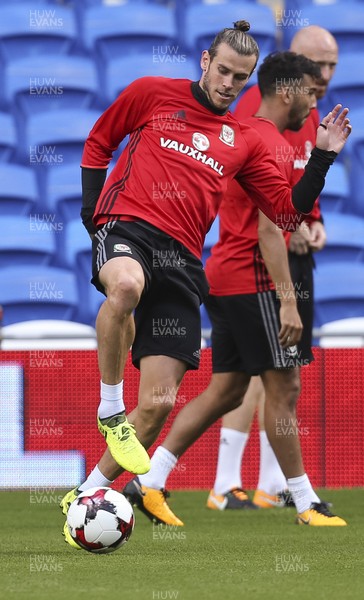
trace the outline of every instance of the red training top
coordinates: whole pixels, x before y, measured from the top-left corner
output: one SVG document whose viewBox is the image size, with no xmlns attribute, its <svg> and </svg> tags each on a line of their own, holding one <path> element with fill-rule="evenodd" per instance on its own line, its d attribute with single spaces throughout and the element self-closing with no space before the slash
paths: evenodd
<svg viewBox="0 0 364 600">
<path fill-rule="evenodd" d="M 273 221 L 291 218 L 295 225 L 303 216 L 295 210 L 291 201 L 291 187 L 278 169 L 273 157 L 254 128 L 239 123 L 231 113 L 220 115 L 202 105 L 192 94 L 192 81 L 145 76 L 129 85 L 97 121 L 86 140 L 81 166 L 91 168 L 107 168 L 114 152 L 126 135 L 130 134 L 130 140 L 105 183 L 94 212 L 94 222 L 97 227 L 110 220 L 145 220 L 184 244 L 194 255 L 200 258 L 205 236 L 215 217 L 230 180 L 234 177 L 243 184 L 258 207 Z"/>
</svg>

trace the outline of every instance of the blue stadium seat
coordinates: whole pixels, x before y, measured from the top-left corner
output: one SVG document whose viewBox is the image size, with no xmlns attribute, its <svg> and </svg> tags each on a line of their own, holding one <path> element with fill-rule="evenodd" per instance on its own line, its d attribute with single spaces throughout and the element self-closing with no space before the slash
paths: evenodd
<svg viewBox="0 0 364 600">
<path fill-rule="evenodd" d="M 76 109 L 66 109 L 55 111 L 49 111 L 43 114 L 36 114 L 29 117 L 26 130 L 26 139 L 22 151 L 23 158 L 26 163 L 38 169 L 42 167 L 52 167 L 56 168 L 64 164 L 81 162 L 83 148 L 85 141 L 94 124 L 100 115 L 100 111 Z"/>
<path fill-rule="evenodd" d="M 91 241 L 86 231 L 79 220 L 68 224 L 66 232 L 66 240 L 67 248 L 66 255 L 69 262 L 73 261 L 73 268 L 77 275 L 79 295 L 80 300 L 78 318 L 79 321 L 94 326 L 98 311 L 101 305 L 105 300 L 105 296 L 97 290 L 91 282 L 92 272 L 92 258 Z M 80 231 L 80 226 L 83 231 Z"/>
<path fill-rule="evenodd" d="M 47 179 L 46 192 L 47 202 L 46 207 L 51 213 L 55 213 L 59 221 L 66 227 L 70 221 L 76 221 L 81 224 L 80 212 L 82 204 L 81 170 L 79 162 L 66 164 L 53 169 L 49 169 L 49 174 Z M 108 173 L 110 173 L 115 164 L 114 160 L 109 164 Z M 70 265 L 71 263 L 67 258 L 66 263 Z M 68 253 L 71 249 L 64 250 Z M 88 240 L 89 238 L 84 230 Z"/>
<path fill-rule="evenodd" d="M 0 162 L 9 161 L 14 157 L 16 149 L 17 143 L 16 130 L 14 120 L 12 115 L 7 113 L 0 113 Z"/>
<path fill-rule="evenodd" d="M 13 265 L 34 265 L 37 267 L 40 265 L 49 265 L 54 257 L 55 247 L 55 235 L 52 223 L 44 219 L 44 215 L 36 213 L 28 217 L 14 216 L 0 216 L 0 226 L 1 230 L 0 243 L 0 268 L 9 267 Z M 2 285 L 7 285 L 5 280 Z"/>
<path fill-rule="evenodd" d="M 349 198 L 349 180 L 347 167 L 342 163 L 335 161 L 333 165 L 331 166 L 325 179 L 325 186 L 320 195 L 320 204 L 322 212 L 326 220 L 326 214 L 330 212 L 345 212 Z"/>
<path fill-rule="evenodd" d="M 210 4 L 208 5 L 221 3 L 226 4 L 230 1 L 236 2 L 236 0 L 216 0 L 212 2 L 208 0 L 175 0 L 175 10 L 177 26 L 179 34 L 179 38 L 182 45 L 184 44 L 186 32 L 186 22 L 187 10 L 193 5 Z M 244 5 L 247 3 L 251 3 L 255 4 L 258 0 L 244 0 Z M 225 25 L 223 21 L 219 29 L 230 25 L 229 23 Z M 245 18 L 242 12 L 239 18 Z"/>
<path fill-rule="evenodd" d="M 360 317 L 364 316 L 364 267 L 363 263 L 341 262 L 330 264 L 320 265 L 314 272 L 315 298 L 315 327 L 320 326 L 325 323 L 341 319 L 355 317 Z"/>
<path fill-rule="evenodd" d="M 321 104 L 320 109 L 322 114 L 329 112 L 335 105 L 339 103 L 353 110 L 359 109 L 363 107 L 364 88 L 364 73 L 362 69 L 358 68 L 358 65 L 363 64 L 364 58 L 364 52 L 361 53 L 353 52 L 348 54 L 340 55 L 338 64 L 334 75 L 328 87 L 327 93 Z M 364 37 L 364 11 L 363 13 L 363 39 Z"/>
<path fill-rule="evenodd" d="M 145 52 L 149 52 L 151 62 L 154 54 L 153 46 L 158 53 L 157 47 L 167 47 L 176 43 L 177 33 L 173 11 L 169 8 L 148 3 L 133 2 L 120 6 L 107 6 L 103 5 L 92 7 L 84 12 L 83 25 L 83 43 L 88 52 L 92 52 L 101 66 L 105 60 L 107 61 L 117 56 L 123 56 Z"/>
<path fill-rule="evenodd" d="M 9 325 L 16 322 L 38 319 L 52 319 L 75 320 L 78 309 L 78 298 L 76 278 L 74 272 L 54 267 L 38 265 L 29 265 L 27 266 L 13 266 L 0 269 L 1 281 L 5 283 L 0 288 L 0 303 L 3 307 L 4 313 L 3 325 Z"/>
<path fill-rule="evenodd" d="M 87 9 L 91 7 L 100 6 L 107 4 L 111 5 L 113 3 L 103 0 L 63 0 L 63 3 L 73 5 L 80 8 L 80 10 Z M 129 4 L 133 3 L 134 4 L 138 3 L 143 4 L 149 3 L 159 5 L 169 5 L 171 4 L 170 0 L 119 0 L 119 4 Z M 118 0 L 114 1 L 114 5 L 118 3 L 117 1 Z M 50 0 L 48 0 L 38 0 L 42 2 Z M 52 0 L 53 2 L 57 2 L 59 0 Z M 177 2 L 180 0 L 176 0 L 176 4 Z"/>
<path fill-rule="evenodd" d="M 42 5 L 57 4 L 57 0 L 33 0 L 32 4 L 35 6 Z M 12 0 L 12 4 L 24 4 L 26 0 Z M 5 5 L 6 1 L 7 0 L 2 0 Z M 99 0 L 102 1 L 104 0 Z"/>
<path fill-rule="evenodd" d="M 324 248 L 315 254 L 315 260 L 318 266 L 323 264 L 337 262 L 362 262 L 364 265 L 364 219 L 360 217 L 352 215 L 331 212 L 324 215 L 325 226 L 327 234 L 327 242 Z"/>
<path fill-rule="evenodd" d="M 84 323 L 94 325 L 98 310 L 105 298 L 90 282 L 92 275 L 92 245 L 91 240 L 80 219 L 76 219 L 66 224 L 65 228 L 64 243 L 64 259 L 66 268 L 72 268 L 76 275 L 78 288 L 79 300 L 79 310 L 77 320 Z"/>
<path fill-rule="evenodd" d="M 89 282 L 91 275 L 91 252 L 92 242 L 80 218 L 68 222 L 65 227 L 64 244 L 64 265 L 68 268 L 77 269 L 80 263 L 81 262 L 86 267 L 85 271 Z"/>
<path fill-rule="evenodd" d="M 308 6 L 306 2 L 296 9 L 287 7 L 284 10 L 282 18 L 277 21 L 277 25 L 283 24 L 283 44 L 284 48 L 288 48 L 293 37 L 298 30 L 307 25 L 318 25 L 330 31 L 334 36 L 337 41 L 340 52 L 340 61 L 343 54 L 354 51 L 364 52 L 364 7 L 361 1 L 349 0 L 344 3 L 338 2 L 323 5 L 315 4 Z"/>
<path fill-rule="evenodd" d="M 64 7 L 57 5 L 38 5 L 34 2 L 14 3 L 9 2 L 6 6 L 0 6 L 0 56 L 4 62 L 27 56 L 33 56 L 41 54 L 51 54 L 58 53 L 63 54 L 71 52 L 76 42 L 77 34 L 76 23 L 73 10 L 69 7 Z"/>
<path fill-rule="evenodd" d="M 36 211 L 37 205 L 39 205 L 39 195 L 36 178 L 33 170 L 29 168 L 13 164 L 0 164 L 0 214 L 3 216 L 11 215 L 18 216 L 24 216 Z"/>
<path fill-rule="evenodd" d="M 199 80 L 201 76 L 201 70 L 195 59 L 188 55 L 184 54 L 179 55 L 171 62 L 165 62 L 153 61 L 148 53 L 142 53 L 136 56 L 129 56 L 117 58 L 110 60 L 104 72 L 104 78 L 105 82 L 102 87 L 105 91 L 105 102 L 109 103 L 114 101 L 123 89 L 133 81 L 141 77 L 170 77 L 174 79 L 191 79 L 195 81 Z M 257 77 L 255 71 L 247 83 L 245 90 L 257 82 Z M 233 112 L 235 103 L 229 108 Z"/>
<path fill-rule="evenodd" d="M 162 5 L 170 7 L 174 3 L 169 0 L 105 0 L 61 0 L 64 4 L 71 6 L 74 9 L 79 28 L 82 33 L 84 21 L 86 11 L 91 8 L 99 7 L 108 8 L 112 4 L 116 5 L 117 4 L 125 5 L 138 4 L 142 5 L 140 10 L 143 10 L 146 3 L 153 4 L 160 6 Z M 52 2 L 56 2 L 60 0 L 52 0 Z"/>
<path fill-rule="evenodd" d="M 106 93 L 106 100 L 112 103 L 124 88 L 137 78 L 147 76 L 158 76 L 174 78 L 185 78 L 195 80 L 199 79 L 200 75 L 200 70 L 198 70 L 195 61 L 182 54 L 180 62 L 166 62 L 162 63 L 153 61 L 150 53 L 143 53 L 133 56 L 120 57 L 110 61 L 106 70 L 106 83 L 105 87 Z"/>
<path fill-rule="evenodd" d="M 184 35 L 186 44 L 191 53 L 193 53 L 197 62 L 200 60 L 201 53 L 204 49 L 208 49 L 216 34 L 224 27 L 232 27 L 234 22 L 243 19 L 247 20 L 251 25 L 251 34 L 257 42 L 262 56 L 276 50 L 276 30 L 274 14 L 268 6 L 246 2 L 241 2 L 235 1 L 222 4 L 193 4 L 186 7 L 186 25 Z"/>
<path fill-rule="evenodd" d="M 50 169 L 47 181 L 46 195 L 47 197 L 47 208 L 51 213 L 55 213 L 60 222 L 65 226 L 67 222 L 77 218 L 81 223 L 80 212 L 82 204 L 81 171 L 79 162 L 74 163 L 62 165 L 56 168 Z"/>
<path fill-rule="evenodd" d="M 9 109 L 15 106 L 20 113 L 26 116 L 50 110 L 55 110 L 71 108 L 88 109 L 97 106 L 99 88 L 96 68 L 92 60 L 84 57 L 45 55 L 30 57 L 9 61 L 5 68 L 4 96 Z"/>
<path fill-rule="evenodd" d="M 350 212 L 360 216 L 364 217 L 364 109 L 349 112 L 353 130 L 346 143 L 344 150 L 344 154 L 347 165 L 348 163 L 349 183 L 350 192 L 346 206 L 346 212 Z"/>
</svg>

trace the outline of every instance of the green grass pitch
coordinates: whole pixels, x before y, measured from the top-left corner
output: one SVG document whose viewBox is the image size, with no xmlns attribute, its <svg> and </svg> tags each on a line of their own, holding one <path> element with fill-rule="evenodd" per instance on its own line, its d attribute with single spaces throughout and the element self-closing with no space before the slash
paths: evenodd
<svg viewBox="0 0 364 600">
<path fill-rule="evenodd" d="M 136 509 L 136 525 L 130 541 L 116 553 L 102 556 L 74 550 L 66 545 L 60 533 L 64 521 L 57 504 L 63 491 L 17 491 L 0 493 L 1 525 L 0 598 L 19 600 L 100 599 L 141 600 L 241 600 L 323 599 L 336 600 L 343 598 L 354 600 L 364 598 L 364 489 L 322 491 L 322 497 L 333 502 L 335 512 L 348 520 L 348 528 L 321 528 L 299 527 L 294 524 L 295 509 L 276 509 L 253 511 L 211 511 L 205 508 L 207 492 L 174 492 L 170 500 L 171 507 L 185 522 L 185 528 L 153 526 L 147 518 Z"/>
</svg>

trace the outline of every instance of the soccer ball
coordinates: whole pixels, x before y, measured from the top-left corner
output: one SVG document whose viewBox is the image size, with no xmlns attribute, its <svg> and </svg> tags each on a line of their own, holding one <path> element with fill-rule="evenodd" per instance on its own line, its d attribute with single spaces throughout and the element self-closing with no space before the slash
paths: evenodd
<svg viewBox="0 0 364 600">
<path fill-rule="evenodd" d="M 124 495 L 108 487 L 96 487 L 80 493 L 70 506 L 67 516 L 68 529 L 72 537 L 81 548 L 93 553 L 109 553 L 115 551 L 128 541 L 132 533 L 134 525 L 134 513 L 131 505 Z"/>
</svg>

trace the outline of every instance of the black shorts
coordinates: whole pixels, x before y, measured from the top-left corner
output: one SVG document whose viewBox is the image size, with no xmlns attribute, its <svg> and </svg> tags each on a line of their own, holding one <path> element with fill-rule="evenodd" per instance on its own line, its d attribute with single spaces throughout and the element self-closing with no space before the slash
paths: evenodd
<svg viewBox="0 0 364 600">
<path fill-rule="evenodd" d="M 297 307 L 303 326 L 303 330 L 301 339 L 298 345 L 299 352 L 313 360 L 312 349 L 312 334 L 314 315 L 314 293 L 313 270 L 315 264 L 312 254 L 298 255 L 289 251 L 288 254 L 291 278 L 296 292 Z"/>
<path fill-rule="evenodd" d="M 260 293 L 224 296 L 208 296 L 205 303 L 212 325 L 212 360 L 214 373 L 237 372 L 243 372 L 253 376 L 272 369 L 286 369 L 310 363 L 310 357 L 300 354 L 296 345 L 283 350 L 278 341 L 278 335 L 280 327 L 279 316 L 279 303 L 274 290 Z"/>
<path fill-rule="evenodd" d="M 97 233 L 93 241 L 93 283 L 100 292 L 105 293 L 98 277 L 99 269 L 111 258 L 125 256 L 135 259 L 142 266 L 145 278 L 145 286 L 139 303 L 135 310 L 136 335 L 132 348 L 132 362 L 138 369 L 142 356 L 161 355 L 176 358 L 187 363 L 187 369 L 197 369 L 199 365 L 201 337 L 200 305 L 208 293 L 208 286 L 202 264 L 187 248 L 170 236 L 143 221 L 132 222 L 114 221 L 103 226 Z"/>
</svg>

